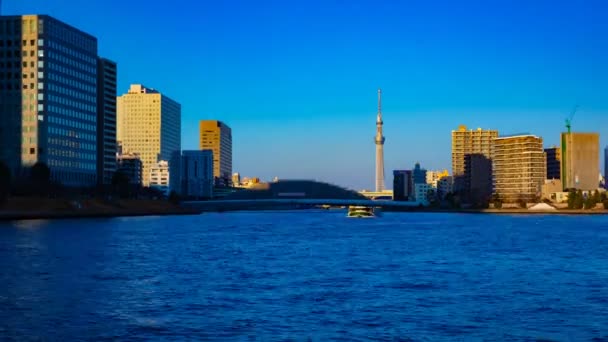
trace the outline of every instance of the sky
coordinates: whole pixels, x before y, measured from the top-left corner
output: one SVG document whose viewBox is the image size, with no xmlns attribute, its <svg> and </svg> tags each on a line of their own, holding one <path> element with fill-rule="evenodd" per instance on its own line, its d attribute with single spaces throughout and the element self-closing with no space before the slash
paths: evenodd
<svg viewBox="0 0 608 342">
<path fill-rule="evenodd" d="M 125 93 L 131 83 L 140 83 L 156 89 L 182 104 L 182 149 L 198 149 L 198 120 L 218 119 L 231 126 L 233 137 L 233 171 L 249 177 L 292 179 L 315 179 L 358 190 L 373 188 L 375 173 L 375 125 L 378 87 L 383 91 L 386 185 L 392 187 L 392 169 L 410 169 L 417 162 L 427 169 L 451 169 L 451 131 L 462 124 L 472 128 L 498 129 L 500 134 L 530 133 L 543 137 L 546 147 L 558 144 L 565 119 L 576 104 L 580 106 L 572 122 L 573 130 L 599 132 L 602 148 L 608 144 L 608 19 L 608 1 L 523 1 L 519 0 L 473 1 L 406 1 L 310 0 L 306 1 L 94 0 L 3 0 L 3 14 L 48 14 L 97 37 L 100 55 L 119 63 L 119 94 Z"/>
</svg>

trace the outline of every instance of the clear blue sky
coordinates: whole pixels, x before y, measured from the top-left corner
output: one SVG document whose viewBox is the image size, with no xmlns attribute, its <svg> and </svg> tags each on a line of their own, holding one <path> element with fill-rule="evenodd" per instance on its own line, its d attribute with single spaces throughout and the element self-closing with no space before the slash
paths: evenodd
<svg viewBox="0 0 608 342">
<path fill-rule="evenodd" d="M 450 131 L 460 125 L 497 129 L 503 134 L 527 132 L 543 136 L 546 145 L 557 144 L 568 112 L 577 102 L 581 107 L 573 122 L 574 130 L 600 132 L 602 147 L 608 143 L 608 1 L 353 1 L 207 1 L 185 0 L 164 1 L 118 0 L 4 0 L 4 14 L 49 14 L 98 37 L 100 54 L 119 63 L 119 93 L 125 93 L 130 83 L 142 83 L 158 89 L 182 104 L 182 148 L 197 149 L 197 120 L 218 118 L 233 127 L 234 170 L 245 176 L 318 179 L 357 189 L 372 188 L 374 176 L 374 144 L 377 87 L 382 87 L 384 98 L 386 185 L 392 184 L 392 169 L 411 168 L 417 160 L 428 169 L 450 168 Z"/>
</svg>

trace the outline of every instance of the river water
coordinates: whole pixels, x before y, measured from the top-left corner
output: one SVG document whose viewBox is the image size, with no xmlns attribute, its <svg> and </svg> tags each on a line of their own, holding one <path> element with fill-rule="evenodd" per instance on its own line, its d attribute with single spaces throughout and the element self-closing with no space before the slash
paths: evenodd
<svg viewBox="0 0 608 342">
<path fill-rule="evenodd" d="M 303 211 L 295 212 L 247 212 L 178 216 L 77 220 L 31 221 L 0 223 L 0 340 L 269 340 L 321 341 L 332 340 L 550 340 L 595 341 L 608 340 L 608 216 L 522 216 L 404 213 L 388 213 L 378 219 L 348 219 L 343 211 Z"/>
</svg>

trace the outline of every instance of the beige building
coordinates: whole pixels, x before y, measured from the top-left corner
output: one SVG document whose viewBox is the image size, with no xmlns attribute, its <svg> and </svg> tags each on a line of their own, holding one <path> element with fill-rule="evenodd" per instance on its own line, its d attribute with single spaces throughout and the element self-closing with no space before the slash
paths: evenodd
<svg viewBox="0 0 608 342">
<path fill-rule="evenodd" d="M 149 186 L 158 190 L 165 196 L 169 196 L 170 192 L 169 174 L 169 165 L 167 161 L 160 160 L 157 164 L 152 166 L 150 171 L 150 175 Z"/>
<path fill-rule="evenodd" d="M 562 161 L 561 165 L 562 169 L 562 182 L 564 190 L 573 188 L 580 189 L 585 191 L 598 189 L 599 185 L 598 177 L 599 172 L 599 157 L 600 153 L 599 142 L 599 133 L 579 133 L 571 132 L 571 133 L 561 133 L 562 151 Z"/>
<path fill-rule="evenodd" d="M 138 84 L 133 84 L 127 93 L 117 98 L 117 139 L 122 148 L 122 153 L 138 153 L 143 163 L 142 173 L 143 185 L 149 187 L 150 173 L 151 169 L 161 160 L 172 160 L 172 154 L 181 152 L 181 105 L 157 91 Z"/>
<path fill-rule="evenodd" d="M 461 190 L 464 185 L 463 179 L 465 175 L 465 157 L 468 155 L 482 155 L 489 159 L 491 158 L 492 148 L 492 140 L 498 137 L 498 130 L 484 130 L 480 128 L 475 130 L 469 129 L 462 124 L 458 129 L 452 131 L 452 172 L 454 179 L 454 190 Z"/>
<path fill-rule="evenodd" d="M 232 141 L 231 128 L 221 121 L 213 120 L 202 120 L 199 124 L 199 146 L 201 150 L 211 150 L 213 153 L 213 174 L 217 185 L 226 185 L 231 181 L 232 173 Z"/>
<path fill-rule="evenodd" d="M 558 193 L 563 193 L 562 184 L 561 180 L 557 179 L 547 179 L 542 186 L 542 199 L 547 199 L 559 203 L 557 196 Z"/>
<path fill-rule="evenodd" d="M 439 170 L 435 171 L 431 170 L 427 170 L 426 175 L 426 183 L 432 185 L 436 190 L 438 181 L 445 177 L 449 177 L 449 173 L 448 170 L 439 171 Z"/>
<path fill-rule="evenodd" d="M 541 196 L 542 187 L 545 182 L 546 172 L 546 163 L 542 138 L 532 135 L 517 135 L 519 136 L 502 137 L 494 139 L 494 150 L 492 163 L 494 186 L 494 193 L 497 193 L 504 202 L 512 203 L 522 200 L 529 202 L 533 201 Z"/>
</svg>

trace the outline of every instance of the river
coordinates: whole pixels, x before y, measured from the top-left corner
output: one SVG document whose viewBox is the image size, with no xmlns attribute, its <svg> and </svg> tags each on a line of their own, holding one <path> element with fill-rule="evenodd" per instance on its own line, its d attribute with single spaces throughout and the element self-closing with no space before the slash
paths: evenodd
<svg viewBox="0 0 608 342">
<path fill-rule="evenodd" d="M 297 211 L 289 212 L 242 212 L 181 216 L 10 222 L 0 223 L 0 340 L 186 340 L 293 340 L 297 341 L 358 340 L 563 340 L 584 341 L 608 339 L 608 216 L 525 216 L 411 213 L 387 213 L 378 219 L 347 219 L 343 211 Z"/>
</svg>

